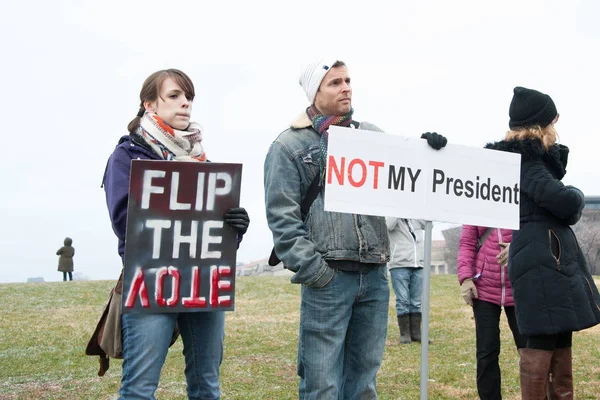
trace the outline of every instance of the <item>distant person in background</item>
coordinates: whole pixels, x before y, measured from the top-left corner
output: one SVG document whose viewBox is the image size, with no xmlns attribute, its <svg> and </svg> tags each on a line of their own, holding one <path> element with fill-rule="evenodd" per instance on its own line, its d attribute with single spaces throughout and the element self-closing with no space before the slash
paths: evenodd
<svg viewBox="0 0 600 400">
<path fill-rule="evenodd" d="M 517 349 L 525 348 L 526 338 L 520 334 L 517 325 L 511 287 L 507 269 L 508 255 L 508 246 L 512 238 L 512 230 L 464 225 L 460 237 L 458 257 L 458 279 L 461 286 L 461 293 L 466 303 L 473 307 L 476 333 L 477 384 L 478 394 L 482 400 L 501 399 L 501 374 L 499 364 L 499 357 L 501 345 L 500 334 L 500 316 L 503 307 Z"/>
<path fill-rule="evenodd" d="M 580 219 L 585 202 L 583 192 L 572 186 L 565 186 L 561 181 L 566 173 L 569 148 L 557 142 L 558 135 L 555 129 L 559 116 L 554 101 L 545 93 L 516 86 L 509 110 L 509 129 L 503 141 L 488 144 L 486 148 L 521 154 L 520 201 L 520 229 L 513 232 L 512 242 L 509 247 L 508 271 L 513 290 L 517 323 L 521 333 L 527 336 L 526 347 L 520 350 L 520 378 L 522 399 L 545 399 L 547 386 L 551 398 L 574 399 L 572 368 L 572 333 L 600 324 L 600 295 L 588 268 L 584 255 L 571 228 Z"/>
<path fill-rule="evenodd" d="M 58 267 L 58 271 L 63 273 L 63 281 L 67 281 L 67 274 L 70 281 L 74 280 L 72 275 L 74 267 L 73 258 L 75 251 L 72 245 L 72 239 L 68 237 L 64 239 L 64 246 L 59 249 L 56 253 L 59 257 Z"/>
<path fill-rule="evenodd" d="M 392 217 L 385 217 L 390 241 L 390 260 L 388 266 L 396 299 L 396 311 L 401 344 L 408 344 L 413 341 L 421 342 L 421 303 L 423 284 L 424 245 L 423 234 L 425 226 L 425 221 Z"/>
</svg>

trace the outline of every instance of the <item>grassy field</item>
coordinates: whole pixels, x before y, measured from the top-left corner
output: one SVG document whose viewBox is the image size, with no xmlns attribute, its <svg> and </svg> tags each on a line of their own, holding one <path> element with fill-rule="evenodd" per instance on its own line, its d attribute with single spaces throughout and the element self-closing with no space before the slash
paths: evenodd
<svg viewBox="0 0 600 400">
<path fill-rule="evenodd" d="M 115 399 L 119 386 L 121 369 L 119 360 L 112 360 L 110 369 L 103 378 L 97 376 L 97 359 L 83 355 L 85 347 L 113 281 L 84 281 L 67 283 L 0 284 L 0 399 Z M 227 313 L 225 354 L 221 372 L 223 399 L 296 399 L 298 379 L 295 370 L 300 288 L 283 277 L 245 277 L 237 279 L 236 312 Z M 471 310 L 460 298 L 456 276 L 432 276 L 430 333 L 434 341 L 430 346 L 429 367 L 429 399 L 476 399 L 474 323 Z M 419 399 L 420 346 L 416 344 L 399 346 L 393 299 L 390 303 L 387 347 L 378 379 L 378 391 L 381 399 Z M 600 326 L 574 334 L 574 379 L 577 399 L 600 399 Z M 157 397 L 165 399 L 185 399 L 185 385 L 183 367 L 182 344 L 179 340 L 171 349 L 163 370 Z M 504 316 L 501 325 L 503 345 L 501 356 L 504 399 L 519 399 L 518 358 Z"/>
</svg>

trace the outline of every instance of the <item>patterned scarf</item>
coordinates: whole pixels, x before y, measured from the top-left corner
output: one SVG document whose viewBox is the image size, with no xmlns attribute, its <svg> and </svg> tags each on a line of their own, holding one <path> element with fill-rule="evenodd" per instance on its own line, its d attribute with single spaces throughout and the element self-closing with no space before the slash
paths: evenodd
<svg viewBox="0 0 600 400">
<path fill-rule="evenodd" d="M 321 183 L 321 187 L 324 184 L 326 171 L 325 170 L 328 142 L 328 128 L 332 125 L 347 127 L 352 123 L 353 108 L 346 114 L 342 116 L 326 115 L 321 114 L 313 104 L 305 110 L 312 123 L 313 128 L 321 135 L 320 141 L 321 157 L 320 167 Z"/>
<path fill-rule="evenodd" d="M 206 161 L 206 156 L 201 144 L 202 138 L 202 129 L 200 125 L 196 123 L 190 123 L 189 127 L 184 131 L 177 130 L 168 125 L 157 115 L 153 113 L 147 112 L 141 118 L 140 126 L 137 132 L 145 141 L 162 159 L 167 160 L 187 161 L 202 162 Z"/>
</svg>

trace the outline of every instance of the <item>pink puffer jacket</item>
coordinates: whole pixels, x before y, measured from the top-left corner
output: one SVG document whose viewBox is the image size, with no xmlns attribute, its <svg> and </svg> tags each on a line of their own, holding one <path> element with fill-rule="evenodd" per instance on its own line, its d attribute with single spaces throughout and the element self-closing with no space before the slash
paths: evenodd
<svg viewBox="0 0 600 400">
<path fill-rule="evenodd" d="M 496 257 L 500 252 L 499 237 L 503 243 L 510 243 L 512 238 L 512 230 L 494 228 L 486 239 L 478 253 L 476 253 L 476 246 L 479 238 L 484 235 L 487 228 L 468 225 L 464 225 L 461 233 L 458 256 L 458 278 L 460 285 L 466 278 L 472 278 L 481 273 L 480 277 L 474 280 L 478 293 L 478 299 L 502 306 L 514 306 L 511 287 L 506 266 L 502 268 L 498 263 Z"/>
</svg>

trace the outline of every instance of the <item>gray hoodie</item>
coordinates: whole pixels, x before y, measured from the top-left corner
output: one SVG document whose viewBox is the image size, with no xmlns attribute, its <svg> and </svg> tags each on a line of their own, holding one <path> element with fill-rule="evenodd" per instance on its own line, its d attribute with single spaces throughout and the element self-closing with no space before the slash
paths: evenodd
<svg viewBox="0 0 600 400">
<path fill-rule="evenodd" d="M 425 221 L 392 217 L 386 217 L 386 221 L 390 242 L 390 250 L 391 254 L 388 269 L 404 267 L 423 267 L 424 259 L 424 243 L 423 234 L 425 226 Z"/>
</svg>

